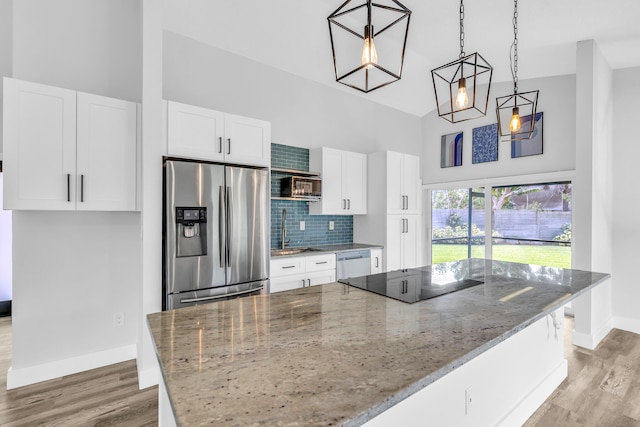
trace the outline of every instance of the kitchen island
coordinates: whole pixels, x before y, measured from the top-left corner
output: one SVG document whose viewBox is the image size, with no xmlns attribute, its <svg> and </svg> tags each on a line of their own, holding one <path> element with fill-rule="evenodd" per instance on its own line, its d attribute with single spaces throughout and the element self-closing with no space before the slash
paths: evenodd
<svg viewBox="0 0 640 427">
<path fill-rule="evenodd" d="M 566 375 L 566 363 L 562 357 L 562 306 L 607 279 L 605 274 L 477 259 L 424 267 L 430 276 L 456 281 L 473 279 L 484 283 L 453 293 L 410 304 L 343 284 L 335 283 L 278 293 L 219 302 L 148 315 L 148 321 L 157 351 L 162 377 L 160 388 L 161 424 L 191 425 L 285 425 L 289 426 L 385 424 L 402 418 L 402 425 L 439 425 L 444 419 L 458 425 L 494 425 L 518 418 L 514 408 L 526 401 L 542 401 Z"/>
</svg>

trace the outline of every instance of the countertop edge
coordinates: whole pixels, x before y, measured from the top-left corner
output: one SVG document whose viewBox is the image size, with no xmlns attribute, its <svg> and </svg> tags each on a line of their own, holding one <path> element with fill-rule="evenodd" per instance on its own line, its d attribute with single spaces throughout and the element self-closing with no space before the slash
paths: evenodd
<svg viewBox="0 0 640 427">
<path fill-rule="evenodd" d="M 356 243 L 352 244 L 358 246 L 356 247 L 345 249 L 331 249 L 331 246 L 340 246 L 338 245 L 331 245 L 307 246 L 314 249 L 310 251 L 291 254 L 281 255 L 276 255 L 270 254 L 270 259 L 277 259 L 293 257 L 309 256 L 318 255 L 322 255 L 332 253 L 339 253 L 357 251 L 367 249 L 382 249 L 385 247 L 382 245 L 368 244 L 362 244 Z M 295 247 L 290 247 L 290 249 L 295 249 Z"/>
</svg>

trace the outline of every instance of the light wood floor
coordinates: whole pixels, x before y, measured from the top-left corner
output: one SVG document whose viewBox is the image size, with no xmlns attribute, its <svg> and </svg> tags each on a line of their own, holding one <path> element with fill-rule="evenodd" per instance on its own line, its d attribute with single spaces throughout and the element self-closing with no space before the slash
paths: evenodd
<svg viewBox="0 0 640 427">
<path fill-rule="evenodd" d="M 11 318 L 0 318 L 0 426 L 103 426 L 107 425 L 130 426 L 157 425 L 157 387 L 138 391 L 135 361 L 119 364 L 12 390 L 6 392 L 6 372 L 10 365 L 11 343 Z M 570 332 L 573 328 L 573 321 L 568 318 L 565 330 L 565 354 L 569 364 L 569 376 L 528 421 L 524 427 L 640 427 L 640 335 L 614 329 L 593 352 L 571 346 Z"/>
<path fill-rule="evenodd" d="M 138 387 L 136 365 L 135 361 L 131 361 L 11 390 L 6 391 L 6 374 L 10 365 L 11 349 L 11 318 L 0 318 L 0 427 L 26 426 L 153 426 L 157 425 L 157 386 L 140 391 Z"/>
</svg>

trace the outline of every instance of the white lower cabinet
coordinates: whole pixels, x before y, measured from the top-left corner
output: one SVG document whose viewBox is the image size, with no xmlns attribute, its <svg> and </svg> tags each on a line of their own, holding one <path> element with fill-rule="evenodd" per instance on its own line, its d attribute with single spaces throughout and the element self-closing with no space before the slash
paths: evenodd
<svg viewBox="0 0 640 427">
<path fill-rule="evenodd" d="M 335 254 L 325 254 L 319 255 L 278 258 L 272 259 L 270 267 L 271 272 L 270 285 L 270 292 L 272 293 L 321 284 L 335 282 L 336 276 L 336 258 Z"/>
<path fill-rule="evenodd" d="M 371 261 L 371 274 L 376 274 L 381 273 L 383 272 L 382 263 L 382 249 L 375 248 L 377 249 L 371 249 L 370 253 Z"/>
</svg>

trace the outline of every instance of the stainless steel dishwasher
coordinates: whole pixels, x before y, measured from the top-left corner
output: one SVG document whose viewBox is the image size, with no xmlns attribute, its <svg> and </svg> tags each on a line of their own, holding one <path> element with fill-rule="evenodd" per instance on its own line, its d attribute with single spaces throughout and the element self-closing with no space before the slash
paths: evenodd
<svg viewBox="0 0 640 427">
<path fill-rule="evenodd" d="M 370 249 L 361 250 L 342 252 L 336 253 L 336 280 L 352 277 L 366 276 L 371 274 L 371 260 Z"/>
</svg>

